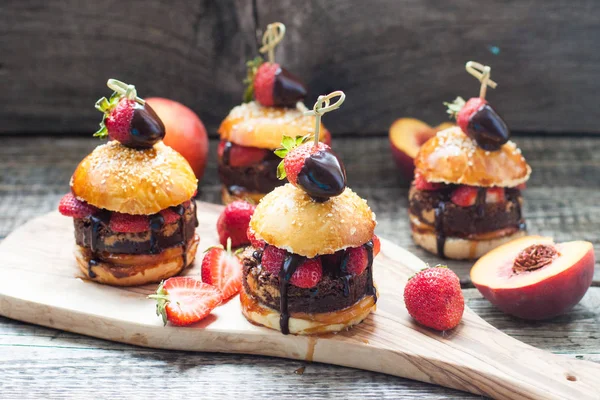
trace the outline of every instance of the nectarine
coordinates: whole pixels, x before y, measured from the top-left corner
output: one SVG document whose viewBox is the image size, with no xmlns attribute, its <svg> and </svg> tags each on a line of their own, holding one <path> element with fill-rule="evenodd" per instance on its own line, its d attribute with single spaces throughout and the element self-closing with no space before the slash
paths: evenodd
<svg viewBox="0 0 600 400">
<path fill-rule="evenodd" d="M 491 251 L 479 259 L 471 270 L 471 280 L 484 297 L 505 313 L 525 319 L 540 320 L 550 318 L 568 312 L 580 301 L 591 284 L 594 271 L 595 258 L 592 243 L 584 241 L 575 241 L 555 244 L 552 238 L 536 236 L 527 236 L 507 243 Z"/>
<path fill-rule="evenodd" d="M 390 128 L 389 135 L 393 158 L 405 179 L 412 180 L 414 175 L 414 160 L 422 144 L 432 137 L 438 132 L 455 125 L 447 121 L 435 127 L 432 127 L 426 123 L 417 119 L 411 118 L 402 118 L 395 121 Z"/>
<path fill-rule="evenodd" d="M 204 173 L 208 152 L 208 138 L 206 130 L 202 122 L 199 118 L 192 110 L 180 103 L 175 101 L 163 98 L 148 98 L 146 100 L 151 106 L 162 120 L 166 130 L 166 135 L 164 139 L 164 143 L 179 152 L 189 163 L 199 181 L 200 181 Z"/>
</svg>

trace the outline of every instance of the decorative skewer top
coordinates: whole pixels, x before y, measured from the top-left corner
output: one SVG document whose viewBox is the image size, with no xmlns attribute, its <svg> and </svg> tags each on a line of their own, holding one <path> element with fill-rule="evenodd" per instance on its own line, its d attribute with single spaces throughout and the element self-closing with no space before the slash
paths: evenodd
<svg viewBox="0 0 600 400">
<path fill-rule="evenodd" d="M 275 22 L 268 25 L 264 33 L 262 38 L 262 42 L 263 46 L 258 51 L 263 54 L 268 53 L 268 60 L 271 64 L 275 62 L 274 55 L 274 50 L 276 46 L 280 43 L 285 35 L 286 29 L 284 24 L 279 22 Z"/>
<path fill-rule="evenodd" d="M 477 62 L 472 61 L 468 61 L 465 66 L 467 72 L 479 80 L 481 84 L 480 91 L 480 98 L 485 99 L 487 88 L 488 86 L 494 89 L 497 87 L 497 83 L 490 79 L 491 71 L 491 66 L 483 65 Z"/>
<path fill-rule="evenodd" d="M 326 113 L 338 109 L 342 105 L 346 97 L 344 92 L 339 90 L 331 93 L 327 95 L 320 95 L 314 105 L 312 110 L 305 111 L 303 115 L 310 116 L 314 115 L 316 120 L 315 130 L 314 135 L 314 142 L 316 146 L 319 142 L 319 137 L 321 121 L 321 117 Z M 331 99 L 336 97 L 340 97 L 334 104 L 330 104 Z"/>
</svg>

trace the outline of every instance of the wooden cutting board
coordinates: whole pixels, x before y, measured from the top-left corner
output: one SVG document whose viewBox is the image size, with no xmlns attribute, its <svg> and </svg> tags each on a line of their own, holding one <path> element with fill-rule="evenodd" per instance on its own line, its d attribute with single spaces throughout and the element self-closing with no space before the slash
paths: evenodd
<svg viewBox="0 0 600 400">
<path fill-rule="evenodd" d="M 118 288 L 101 285 L 81 279 L 72 254 L 74 244 L 72 220 L 54 212 L 28 222 L 8 236 L 0 245 L 0 314 L 10 318 L 105 339 L 148 347 L 178 350 L 255 354 L 329 363 L 386 373 L 498 398 L 541 399 L 600 399 L 600 364 L 572 359 L 539 350 L 509 337 L 487 323 L 467 308 L 461 324 L 450 332 L 440 333 L 416 325 L 406 311 L 402 297 L 404 284 L 409 276 L 424 266 L 423 262 L 407 251 L 383 239 L 381 252 L 375 260 L 374 273 L 380 296 L 376 312 L 361 324 L 346 332 L 319 337 L 308 337 L 287 335 L 248 323 L 242 315 L 237 297 L 215 310 L 211 316 L 193 327 L 181 328 L 171 326 L 163 327 L 161 319 L 155 315 L 154 302 L 145 297 L 157 288 L 153 285 L 131 288 Z M 215 225 L 221 206 L 198 202 L 200 250 L 217 243 Z M 199 260 L 187 271 L 187 275 L 199 275 Z"/>
</svg>

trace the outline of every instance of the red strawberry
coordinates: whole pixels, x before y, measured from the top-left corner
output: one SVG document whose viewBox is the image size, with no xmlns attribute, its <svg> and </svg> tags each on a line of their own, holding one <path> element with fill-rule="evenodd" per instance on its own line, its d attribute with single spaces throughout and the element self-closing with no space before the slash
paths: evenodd
<svg viewBox="0 0 600 400">
<path fill-rule="evenodd" d="M 160 213 L 164 220 L 164 224 L 171 224 L 176 222 L 182 217 L 177 213 L 169 208 L 160 211 Z"/>
<path fill-rule="evenodd" d="M 228 241 L 228 246 L 226 250 L 219 246 L 209 248 L 204 256 L 201 266 L 201 276 L 203 282 L 214 286 L 221 291 L 224 300 L 229 298 L 238 293 L 242 285 L 242 265 L 237 256 L 231 253 L 231 241 Z"/>
<path fill-rule="evenodd" d="M 108 136 L 112 139 L 116 140 L 122 143 L 127 143 L 130 132 L 130 129 L 136 103 L 134 100 L 129 100 L 126 98 L 122 98 L 113 109 L 108 112 L 105 117 L 104 123 L 108 131 Z"/>
<path fill-rule="evenodd" d="M 173 325 L 182 326 L 189 325 L 197 322 L 203 319 L 210 314 L 212 310 L 222 302 L 222 294 L 217 288 L 190 277 L 174 277 L 162 282 L 158 288 L 156 294 L 147 297 L 157 300 L 156 311 L 157 315 L 161 316 L 165 325 L 169 320 Z"/>
<path fill-rule="evenodd" d="M 272 274 L 278 274 L 280 271 L 287 255 L 287 251 L 283 249 L 278 248 L 274 246 L 266 246 L 263 252 L 261 260 L 262 269 Z"/>
<path fill-rule="evenodd" d="M 79 218 L 83 218 L 87 217 L 96 213 L 99 209 L 87 203 L 77 199 L 72 193 L 66 193 L 60 201 L 58 208 L 59 212 L 63 215 L 68 217 Z"/>
<path fill-rule="evenodd" d="M 373 257 L 377 256 L 380 252 L 381 244 L 380 239 L 375 235 L 374 234 L 372 239 L 373 245 Z"/>
<path fill-rule="evenodd" d="M 501 203 L 505 201 L 505 192 L 504 188 L 498 187 L 494 187 L 492 188 L 488 188 L 486 192 L 486 203 Z"/>
<path fill-rule="evenodd" d="M 526 189 L 527 188 L 527 184 L 526 183 L 522 183 L 517 186 L 516 185 L 516 189 L 521 190 L 521 191 Z"/>
<path fill-rule="evenodd" d="M 466 133 L 469 131 L 468 126 L 471 118 L 483 105 L 487 104 L 486 100 L 478 97 L 473 98 L 469 99 L 458 113 L 456 117 L 457 123 L 460 128 Z"/>
<path fill-rule="evenodd" d="M 113 232 L 130 233 L 136 233 L 148 231 L 150 229 L 148 216 L 144 215 L 135 215 L 127 214 L 123 213 L 113 212 L 110 219 L 109 227 Z"/>
<path fill-rule="evenodd" d="M 233 202 L 226 206 L 222 213 L 221 213 L 217 222 L 217 231 L 219 236 L 219 240 L 222 245 L 226 246 L 228 238 L 231 238 L 232 246 L 236 248 L 250 243 L 247 234 L 250 220 L 256 207 L 253 205 L 245 201 L 238 200 Z"/>
<path fill-rule="evenodd" d="M 362 274 L 367 267 L 368 263 L 368 253 L 366 249 L 363 246 L 359 247 L 346 249 L 346 272 L 351 275 L 358 275 Z"/>
<path fill-rule="evenodd" d="M 419 272 L 409 279 L 404 291 L 404 301 L 409 314 L 420 324 L 440 331 L 444 331 L 455 327 L 460 323 L 464 309 L 464 298 L 461 290 L 458 276 L 445 266 L 436 266 L 438 267 L 427 268 Z"/>
<path fill-rule="evenodd" d="M 421 174 L 417 173 L 416 175 L 415 173 L 415 178 L 413 183 L 416 189 L 422 191 L 434 191 L 439 189 L 443 187 L 443 185 L 439 183 L 435 183 L 429 182 L 424 179 Z"/>
<path fill-rule="evenodd" d="M 296 270 L 292 276 L 289 282 L 293 285 L 297 287 L 308 289 L 313 287 L 317 285 L 321 279 L 323 274 L 321 261 L 320 256 L 316 258 L 310 259 L 305 260 Z"/>
<path fill-rule="evenodd" d="M 477 188 L 470 186 L 461 185 L 452 192 L 451 197 L 451 201 L 455 204 L 462 207 L 469 207 L 474 205 L 476 201 L 477 193 Z"/>
<path fill-rule="evenodd" d="M 275 105 L 273 97 L 275 78 L 276 75 L 281 68 L 279 64 L 274 63 L 264 62 L 258 69 L 254 78 L 254 95 L 257 101 L 264 106 L 270 107 Z"/>
<path fill-rule="evenodd" d="M 247 232 L 247 237 L 251 245 L 255 248 L 264 249 L 266 245 L 266 241 L 257 239 L 254 231 L 249 225 Z"/>
<path fill-rule="evenodd" d="M 256 61 L 248 64 L 251 70 L 249 83 L 251 81 L 255 99 L 264 106 L 271 107 L 293 107 L 306 96 L 306 88 L 300 80 L 288 71 L 276 63 L 264 62 L 255 70 L 256 66 Z"/>
<path fill-rule="evenodd" d="M 317 146 L 311 141 L 293 148 L 287 152 L 283 161 L 286 175 L 289 182 L 298 187 L 297 180 L 298 175 L 304 166 L 306 159 L 312 154 L 314 154 L 320 151 L 330 151 L 331 149 L 329 146 L 321 142 Z"/>
<path fill-rule="evenodd" d="M 227 146 L 227 141 L 221 140 L 218 145 L 217 152 L 218 158 L 221 159 L 222 159 L 225 149 L 226 144 Z"/>
<path fill-rule="evenodd" d="M 242 167 L 254 165 L 260 163 L 268 154 L 270 150 L 253 147 L 243 146 L 232 144 L 229 155 L 229 165 L 232 167 Z"/>
</svg>

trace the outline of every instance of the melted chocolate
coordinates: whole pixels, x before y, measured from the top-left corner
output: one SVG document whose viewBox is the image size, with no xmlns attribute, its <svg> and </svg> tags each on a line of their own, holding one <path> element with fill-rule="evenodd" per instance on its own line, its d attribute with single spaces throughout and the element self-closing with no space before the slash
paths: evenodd
<svg viewBox="0 0 600 400">
<path fill-rule="evenodd" d="M 163 228 L 164 224 L 164 217 L 159 213 L 149 216 L 150 235 L 151 249 L 151 254 L 155 254 L 160 252 L 161 250 L 158 245 L 156 236 L 157 232 Z"/>
<path fill-rule="evenodd" d="M 180 216 L 178 223 L 178 228 L 180 232 L 182 239 L 182 260 L 184 269 L 187 264 L 187 238 L 184 220 L 185 209 L 182 205 L 178 205 L 172 209 Z M 195 203 L 194 201 L 191 201 L 190 207 L 194 207 Z M 195 210 L 194 211 L 193 216 L 197 220 Z"/>
<path fill-rule="evenodd" d="M 228 141 L 224 143 L 223 154 L 221 160 L 223 164 L 229 166 L 230 162 L 230 155 L 233 144 L 233 143 Z"/>
<path fill-rule="evenodd" d="M 156 143 L 164 138 L 165 134 L 165 128 L 162 121 L 148 103 L 143 106 L 136 102 L 130 126 L 130 131 L 123 143 L 126 146 L 134 148 L 150 148 Z"/>
<path fill-rule="evenodd" d="M 98 261 L 96 260 L 98 248 L 97 244 L 98 242 L 100 229 L 103 224 L 108 224 L 110 217 L 110 212 L 103 210 L 97 214 L 90 216 L 90 221 L 91 221 L 89 234 L 90 236 L 90 244 L 91 256 L 88 262 L 88 274 L 90 278 L 95 278 L 96 276 L 92 269 L 93 267 L 98 265 Z"/>
<path fill-rule="evenodd" d="M 367 291 L 367 295 L 372 295 L 374 298 L 374 303 L 378 302 L 377 301 L 377 296 L 376 289 L 374 285 L 373 274 L 373 258 L 374 260 L 373 251 L 374 245 L 372 241 L 368 241 L 364 246 L 367 251 L 368 258 L 367 273 L 368 284 Z"/>
<path fill-rule="evenodd" d="M 297 184 L 316 201 L 325 201 L 329 198 L 339 195 L 343 192 L 346 186 L 346 175 L 344 166 L 336 154 L 329 150 L 318 151 L 310 155 L 306 160 L 302 168 L 297 177 Z"/>
<path fill-rule="evenodd" d="M 282 268 L 279 273 L 280 291 L 280 329 L 283 334 L 289 334 L 289 322 L 288 299 L 288 294 L 287 296 L 289 281 L 296 270 L 306 258 L 295 254 L 288 254 L 285 260 Z"/>
<path fill-rule="evenodd" d="M 301 101 L 306 97 L 307 91 L 305 86 L 300 79 L 285 69 L 280 67 L 276 72 L 273 89 L 273 102 L 275 106 L 284 107 L 296 107 L 297 102 Z"/>
<path fill-rule="evenodd" d="M 478 109 L 470 118 L 467 127 L 467 134 L 477 142 L 478 146 L 485 150 L 492 151 L 498 150 L 504 144 L 509 140 L 510 132 L 505 122 L 488 103 Z"/>
<path fill-rule="evenodd" d="M 439 257 L 445 257 L 444 249 L 446 240 L 443 227 L 443 215 L 445 210 L 446 204 L 446 199 L 441 199 L 435 209 L 434 208 L 435 224 L 436 237 L 437 253 Z"/>
<path fill-rule="evenodd" d="M 476 200 L 475 204 L 476 210 L 476 214 L 479 218 L 484 216 L 486 199 L 487 189 L 483 187 L 479 187 L 481 188 L 478 188 Z"/>
</svg>

